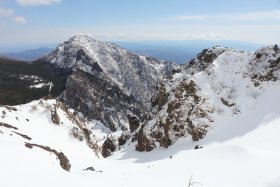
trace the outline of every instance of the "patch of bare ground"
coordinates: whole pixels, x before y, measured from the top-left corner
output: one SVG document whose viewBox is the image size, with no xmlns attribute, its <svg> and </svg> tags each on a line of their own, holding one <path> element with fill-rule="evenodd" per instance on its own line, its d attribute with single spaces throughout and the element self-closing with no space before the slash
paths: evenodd
<svg viewBox="0 0 280 187">
<path fill-rule="evenodd" d="M 231 103 L 223 98 L 221 98 L 221 102 L 225 105 L 229 107 L 235 106 L 235 103 Z"/>
<path fill-rule="evenodd" d="M 4 105 L 4 106 L 9 112 L 13 111 L 17 111 L 17 108 L 10 106 Z"/>
<path fill-rule="evenodd" d="M 0 128 L 2 126 L 3 127 L 11 129 L 18 130 L 18 128 L 8 124 L 0 122 Z"/>
<path fill-rule="evenodd" d="M 89 167 L 85 169 L 82 170 L 84 171 L 93 171 L 97 172 L 102 173 L 102 170 L 96 171 L 92 166 L 90 167 Z"/>
<path fill-rule="evenodd" d="M 26 135 L 13 131 L 12 132 L 20 136 L 25 139 L 30 140 L 28 141 L 32 140 L 32 138 Z"/>
<path fill-rule="evenodd" d="M 63 154 L 65 153 L 59 152 L 57 151 L 47 146 L 46 146 L 35 144 L 25 142 L 25 146 L 28 148 L 32 149 L 33 147 L 37 147 L 42 149 L 51 153 L 54 153 L 56 155 L 60 162 L 60 166 L 65 170 L 69 172 L 71 167 L 71 165 L 69 159 Z"/>
</svg>

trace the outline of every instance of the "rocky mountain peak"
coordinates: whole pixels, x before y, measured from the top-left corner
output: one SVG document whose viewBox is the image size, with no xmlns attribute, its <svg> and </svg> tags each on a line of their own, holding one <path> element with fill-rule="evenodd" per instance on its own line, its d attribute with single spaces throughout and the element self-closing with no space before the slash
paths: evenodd
<svg viewBox="0 0 280 187">
<path fill-rule="evenodd" d="M 150 99 L 156 87 L 163 79 L 172 77 L 173 73 L 173 69 L 178 67 L 177 65 L 161 61 L 154 58 L 140 55 L 127 50 L 108 42 L 98 41 L 87 36 L 78 35 L 71 38 L 67 41 L 61 44 L 52 52 L 42 60 L 54 67 L 56 70 L 70 73 L 63 96 L 61 98 L 71 107 L 81 112 L 90 119 L 95 119 L 99 120 L 112 131 L 119 129 L 126 130 L 131 126 L 128 116 L 134 115 L 142 121 L 150 109 L 151 108 Z"/>
<path fill-rule="evenodd" d="M 137 100 L 143 103 L 147 104 L 147 98 L 151 97 L 151 92 L 155 84 L 159 82 L 164 78 L 172 76 L 172 67 L 177 65 L 164 62 L 151 57 L 142 56 L 131 52 L 111 43 L 98 41 L 86 36 L 82 36 L 78 35 L 71 38 L 67 41 L 59 45 L 56 50 L 45 57 L 45 60 L 57 67 L 65 70 L 70 71 L 75 67 L 92 74 L 97 71 L 101 71 L 119 85 L 123 89 L 127 91 L 127 93 L 132 95 Z"/>
<path fill-rule="evenodd" d="M 215 59 L 221 54 L 230 49 L 224 47 L 218 46 L 216 46 L 208 49 L 205 49 L 197 55 L 197 57 L 193 59 L 188 63 L 187 62 L 184 66 L 186 71 L 191 74 L 195 74 L 196 73 L 204 70 L 211 64 L 212 64 Z"/>
</svg>

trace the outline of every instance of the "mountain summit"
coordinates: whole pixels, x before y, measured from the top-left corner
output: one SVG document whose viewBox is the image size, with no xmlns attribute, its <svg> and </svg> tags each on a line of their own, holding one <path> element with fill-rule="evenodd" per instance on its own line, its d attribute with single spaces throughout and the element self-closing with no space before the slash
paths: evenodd
<svg viewBox="0 0 280 187">
<path fill-rule="evenodd" d="M 87 36 L 79 35 L 71 38 L 67 41 L 59 45 L 56 50 L 49 54 L 44 59 L 59 68 L 68 71 L 72 71 L 73 69 L 79 69 L 91 74 L 95 74 L 97 72 L 101 72 L 109 77 L 130 95 L 130 94 L 137 100 L 147 105 L 148 104 L 147 100 L 151 95 L 154 87 L 156 83 L 160 82 L 163 78 L 167 78 L 171 77 L 172 71 L 172 66 L 176 66 L 176 65 L 161 61 L 154 58 L 140 55 L 131 52 L 116 45 L 111 43 L 98 41 Z"/>
<path fill-rule="evenodd" d="M 140 55 L 133 53 L 114 44 L 95 40 L 87 36 L 74 36 L 67 41 L 61 44 L 52 52 L 43 58 L 44 63 L 50 64 L 56 71 L 69 74 L 69 76 L 63 96 L 63 100 L 71 107 L 81 112 L 91 119 L 96 119 L 101 121 L 109 128 L 114 131 L 119 127 L 127 129 L 128 120 L 126 116 L 135 115 L 140 119 L 148 112 L 151 107 L 150 103 L 150 99 L 155 89 L 156 85 L 160 83 L 164 78 L 170 78 L 174 69 L 177 65 L 161 61 L 154 58 Z"/>
</svg>

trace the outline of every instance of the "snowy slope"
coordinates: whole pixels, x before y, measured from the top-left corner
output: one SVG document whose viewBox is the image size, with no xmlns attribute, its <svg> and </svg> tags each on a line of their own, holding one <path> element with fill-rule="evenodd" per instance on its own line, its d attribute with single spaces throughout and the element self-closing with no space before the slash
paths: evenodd
<svg viewBox="0 0 280 187">
<path fill-rule="evenodd" d="M 270 108 L 267 115 L 263 115 L 262 120 L 252 124 L 246 134 L 242 129 L 239 118 L 231 117 L 231 125 L 237 123 L 237 127 L 242 134 L 230 134 L 231 130 L 224 131 L 223 134 L 228 134 L 227 140 L 219 138 L 222 121 L 216 127 L 218 131 L 214 131 L 209 137 L 199 144 L 204 148 L 196 150 L 192 148 L 197 144 L 187 139 L 178 142 L 168 149 L 160 149 L 147 153 L 137 153 L 131 145 L 126 148 L 105 159 L 98 159 L 91 149 L 87 147 L 85 141 L 81 142 L 70 136 L 69 131 L 74 125 L 67 118 L 59 108 L 57 111 L 63 124 L 56 126 L 51 120 L 50 106 L 54 104 L 54 100 L 40 102 L 44 104 L 36 102 L 16 107 L 17 111 L 10 110 L 1 106 L 1 112 L 6 110 L 6 114 L 0 121 L 13 125 L 19 130 L 8 129 L 2 126 L 0 128 L 0 145 L 1 151 L 0 158 L 1 170 L 0 168 L 1 183 L 2 187 L 15 186 L 41 186 L 45 187 L 62 185 L 72 187 L 80 185 L 85 186 L 99 185 L 108 186 L 187 186 L 191 177 L 194 186 L 223 187 L 278 187 L 280 183 L 279 166 L 280 168 L 279 130 L 280 114 L 274 112 L 273 116 L 269 111 L 277 111 L 277 103 L 270 102 Z M 70 173 L 59 167 L 59 162 L 56 156 L 36 147 L 30 149 L 26 147 L 24 142 L 30 142 L 45 145 L 64 153 L 70 161 L 71 167 Z M 252 111 L 247 113 L 247 122 L 252 121 L 259 111 Z M 29 136 L 33 139 L 29 141 L 13 133 L 12 130 Z M 91 166 L 97 171 L 82 171 Z M 265 107 L 267 103 L 260 103 L 260 107 Z M 102 133 L 95 132 L 97 136 L 102 137 Z M 217 137 L 216 141 L 210 138 Z M 37 106 L 36 111 L 33 106 Z"/>
<path fill-rule="evenodd" d="M 207 59 L 212 58 L 208 61 L 204 58 L 196 59 L 193 64 L 188 64 L 184 70 L 174 75 L 172 80 L 167 80 L 164 84 L 164 89 L 168 94 L 168 98 L 163 106 L 157 112 L 158 106 L 155 107 L 155 117 L 148 124 L 145 128 L 146 133 L 157 146 L 164 147 L 168 147 L 179 139 L 190 136 L 195 141 L 208 137 L 208 133 L 215 132 L 221 132 L 222 136 L 229 138 L 229 134 L 225 133 L 230 129 L 229 133 L 237 135 L 240 130 L 242 131 L 241 135 L 251 130 L 251 125 L 254 126 L 256 122 L 260 122 L 263 117 L 273 111 L 277 111 L 277 108 L 266 109 L 272 104 L 276 106 L 280 104 L 276 95 L 280 93 L 279 87 L 280 57 L 280 53 L 272 46 L 261 49 L 255 53 L 253 53 L 219 47 L 215 47 L 203 52 Z M 258 111 L 258 115 L 245 120 L 248 113 Z M 236 118 L 241 118 L 237 124 L 230 123 Z M 215 128 L 221 123 L 221 127 Z M 271 95 L 268 97 L 263 97 L 266 95 Z M 262 107 L 260 102 L 264 102 Z M 267 103 L 271 100 L 271 104 Z M 264 57 L 258 58 L 260 56 Z"/>
</svg>

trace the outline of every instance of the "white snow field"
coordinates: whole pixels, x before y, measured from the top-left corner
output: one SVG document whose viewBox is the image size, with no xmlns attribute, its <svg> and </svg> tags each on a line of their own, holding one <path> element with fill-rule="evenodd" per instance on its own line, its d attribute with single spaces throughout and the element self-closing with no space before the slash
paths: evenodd
<svg viewBox="0 0 280 187">
<path fill-rule="evenodd" d="M 193 186 L 222 187 L 280 187 L 280 135 L 280 117 L 279 112 L 270 112 L 260 116 L 257 109 L 239 117 L 234 117 L 230 119 L 220 120 L 215 128 L 200 144 L 204 148 L 194 150 L 195 143 L 188 139 L 184 139 L 167 149 L 157 149 L 151 152 L 145 153 L 136 152 L 133 145 L 128 146 L 105 159 L 96 157 L 92 150 L 87 147 L 85 142 L 81 142 L 71 136 L 69 132 L 73 124 L 59 111 L 63 125 L 57 126 L 53 124 L 50 118 L 50 111 L 40 105 L 36 101 L 29 104 L 16 107 L 18 111 L 9 111 L 2 107 L 0 111 L 6 110 L 7 114 L 1 121 L 14 125 L 19 130 L 13 130 L 6 128 L 0 127 L 0 165 L 1 187 L 22 186 L 27 187 L 40 186 L 44 187 L 53 186 L 138 186 L 187 186 L 192 175 Z M 70 173 L 60 168 L 59 161 L 55 155 L 36 147 L 32 149 L 25 147 L 24 142 L 30 142 L 49 146 L 53 149 L 63 152 L 70 160 L 71 168 Z M 33 139 L 29 141 L 11 132 L 12 130 L 29 136 Z M 277 108 L 277 103 L 271 100 L 270 105 L 272 111 Z M 82 171 L 86 168 L 91 166 L 97 171 Z M 53 104 L 55 100 L 44 101 L 44 105 Z M 31 111 L 34 105 L 38 106 L 36 111 Z M 255 122 L 254 118 L 262 118 L 260 122 Z M 246 128 L 249 123 L 250 129 Z M 265 107 L 263 104 L 260 108 Z"/>
</svg>

